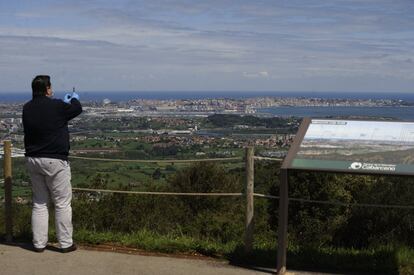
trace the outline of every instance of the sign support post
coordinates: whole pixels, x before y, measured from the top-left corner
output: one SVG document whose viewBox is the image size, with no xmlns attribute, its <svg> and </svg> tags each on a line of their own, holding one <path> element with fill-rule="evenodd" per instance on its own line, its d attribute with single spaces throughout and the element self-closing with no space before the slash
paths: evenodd
<svg viewBox="0 0 414 275">
<path fill-rule="evenodd" d="M 279 209 L 278 232 L 277 260 L 277 275 L 284 275 L 286 271 L 286 260 L 288 237 L 287 239 L 288 217 L 288 169 L 280 169 L 280 182 Z"/>
<path fill-rule="evenodd" d="M 304 118 L 299 128 L 294 140 L 288 153 L 280 169 L 279 211 L 278 226 L 278 235 L 277 258 L 277 275 L 284 275 L 286 272 L 286 264 L 288 240 L 287 232 L 288 228 L 288 184 L 289 174 L 288 169 L 294 157 L 299 149 L 300 144 L 308 128 L 311 121 L 310 118 Z"/>
</svg>

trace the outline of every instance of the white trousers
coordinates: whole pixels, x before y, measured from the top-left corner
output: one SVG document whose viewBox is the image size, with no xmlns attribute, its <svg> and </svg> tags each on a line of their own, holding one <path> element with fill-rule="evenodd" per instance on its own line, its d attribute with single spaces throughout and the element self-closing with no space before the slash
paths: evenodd
<svg viewBox="0 0 414 275">
<path fill-rule="evenodd" d="M 72 214 L 71 201 L 72 197 L 71 178 L 71 173 L 69 163 L 63 160 L 48 158 L 40 158 L 26 157 L 26 164 L 31 178 L 33 198 L 32 220 L 33 242 L 34 247 L 39 248 L 43 248 L 47 245 L 48 239 L 48 218 L 49 220 L 48 205 L 50 197 L 55 205 L 55 225 L 58 240 L 61 248 L 65 248 L 69 247 L 73 244 L 72 235 L 73 231 L 72 220 Z"/>
</svg>

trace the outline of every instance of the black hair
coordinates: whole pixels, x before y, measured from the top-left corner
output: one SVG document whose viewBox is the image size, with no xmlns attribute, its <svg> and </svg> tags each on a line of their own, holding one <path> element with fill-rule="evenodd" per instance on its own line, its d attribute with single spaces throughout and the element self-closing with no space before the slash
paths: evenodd
<svg viewBox="0 0 414 275">
<path fill-rule="evenodd" d="M 36 97 L 41 96 L 45 96 L 47 92 L 47 88 L 49 88 L 51 87 L 50 76 L 46 75 L 39 75 L 35 77 L 32 82 L 32 94 L 33 98 Z"/>
</svg>

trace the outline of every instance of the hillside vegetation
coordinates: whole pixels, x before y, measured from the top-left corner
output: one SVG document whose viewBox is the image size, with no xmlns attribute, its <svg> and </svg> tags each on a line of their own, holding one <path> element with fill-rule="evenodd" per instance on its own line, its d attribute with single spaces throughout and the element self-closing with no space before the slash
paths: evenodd
<svg viewBox="0 0 414 275">
<path fill-rule="evenodd" d="M 243 253 L 243 242 L 245 211 L 245 203 L 243 197 L 185 197 L 91 193 L 77 193 L 73 203 L 75 238 L 80 243 L 115 243 L 155 251 L 197 253 L 267 266 L 274 266 L 276 257 L 278 201 L 255 198 L 255 238 L 253 254 L 247 257 Z M 318 269 L 389 274 L 410 274 L 414 269 L 414 251 L 412 247 L 414 242 L 412 210 L 375 208 L 350 207 L 291 202 L 289 206 L 289 243 L 288 264 L 290 268 Z M 411 179 L 396 177 L 379 177 L 355 176 L 315 173 L 296 173 L 291 176 L 289 197 L 346 202 L 376 203 L 410 205 L 414 192 L 414 186 Z M 229 170 L 215 163 L 197 163 L 191 166 L 182 168 L 168 176 L 164 185 L 157 186 L 154 191 L 195 192 L 243 192 L 244 169 L 235 167 Z M 278 195 L 279 171 L 275 163 L 256 163 L 255 170 L 255 192 Z M 15 232 L 18 239 L 30 240 L 30 208 L 25 205 L 15 205 Z M 91 179 L 86 186 L 94 188 L 107 188 L 109 183 L 106 177 L 98 176 Z M 124 190 L 130 190 L 129 186 L 118 186 Z M 53 238 L 53 227 L 51 223 L 51 238 Z"/>
</svg>

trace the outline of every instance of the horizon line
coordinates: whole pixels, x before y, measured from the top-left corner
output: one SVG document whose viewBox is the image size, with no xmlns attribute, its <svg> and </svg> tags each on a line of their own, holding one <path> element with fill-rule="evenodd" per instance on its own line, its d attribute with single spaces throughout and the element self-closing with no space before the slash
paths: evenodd
<svg viewBox="0 0 414 275">
<path fill-rule="evenodd" d="M 377 93 L 382 94 L 391 93 L 408 94 L 413 93 L 414 95 L 414 91 L 366 91 L 344 90 L 331 90 L 333 91 L 325 90 L 321 91 L 307 90 L 244 90 L 240 91 L 236 90 L 77 90 L 77 92 L 86 93 L 86 92 L 91 93 L 145 93 L 149 92 L 170 93 L 178 92 L 181 93 L 207 93 L 205 92 L 212 93 L 346 93 Z M 9 94 L 16 93 L 20 94 L 25 93 L 31 93 L 31 89 L 24 91 L 16 91 L 18 90 L 10 91 L 0 91 L 0 94 Z M 68 91 L 62 90 L 57 90 L 56 93 L 63 93 Z"/>
</svg>

